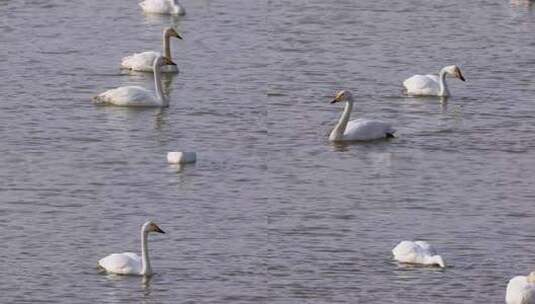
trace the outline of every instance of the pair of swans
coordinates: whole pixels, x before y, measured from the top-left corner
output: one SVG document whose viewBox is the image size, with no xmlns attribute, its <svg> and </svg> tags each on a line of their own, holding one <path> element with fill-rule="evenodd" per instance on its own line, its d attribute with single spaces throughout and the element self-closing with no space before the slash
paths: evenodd
<svg viewBox="0 0 535 304">
<path fill-rule="evenodd" d="M 161 79 L 161 69 L 164 64 L 175 64 L 166 57 L 160 56 L 154 60 L 153 67 L 155 91 L 152 91 L 139 86 L 126 86 L 120 87 L 106 91 L 94 97 L 93 99 L 96 104 L 105 105 L 109 105 L 129 107 L 169 107 L 169 98 L 164 94 Z"/>
<path fill-rule="evenodd" d="M 147 221 L 142 225 L 141 232 L 141 257 L 135 253 L 129 252 L 111 254 L 99 260 L 97 266 L 108 273 L 124 275 L 141 275 L 148 276 L 152 275 L 152 270 L 149 257 L 148 242 L 148 236 L 149 232 L 166 233 L 155 224 L 151 221 Z"/>
<path fill-rule="evenodd" d="M 177 0 L 144 0 L 139 4 L 145 13 L 162 14 L 181 15 L 185 15 L 185 11 L 184 7 L 179 4 Z"/>
<path fill-rule="evenodd" d="M 381 139 L 393 137 L 395 131 L 390 124 L 378 120 L 360 119 L 349 121 L 350 114 L 352 109 L 354 100 L 352 94 L 348 91 L 340 91 L 330 103 L 347 102 L 341 117 L 329 136 L 329 140 L 334 142 L 347 141 L 363 141 Z M 443 67 L 438 76 L 434 75 L 415 75 L 407 79 L 403 83 L 407 94 L 412 96 L 425 95 L 441 96 L 445 97 L 450 95 L 446 81 L 446 75 L 458 78 L 463 81 L 465 80 L 459 67 L 455 65 Z"/>
<path fill-rule="evenodd" d="M 164 94 L 161 79 L 161 72 L 167 72 L 174 73 L 178 72 L 178 68 L 171 58 L 170 41 L 170 37 L 183 38 L 172 28 L 165 28 L 163 34 L 163 47 L 164 55 L 153 51 L 133 54 L 122 59 L 121 67 L 129 70 L 148 72 L 153 72 L 154 76 L 155 91 L 148 90 L 142 87 L 136 86 L 126 86 L 113 89 L 104 92 L 98 95 L 93 98 L 96 104 L 129 107 L 169 107 L 169 98 Z"/>
<path fill-rule="evenodd" d="M 392 251 L 394 259 L 402 263 L 425 265 L 426 266 L 437 266 L 442 268 L 446 267 L 445 263 L 442 257 L 436 253 L 435 250 L 429 243 L 422 241 L 401 241 Z M 516 276 L 509 281 L 507 286 L 505 299 L 507 304 L 535 304 L 535 271 L 526 276 Z"/>
</svg>

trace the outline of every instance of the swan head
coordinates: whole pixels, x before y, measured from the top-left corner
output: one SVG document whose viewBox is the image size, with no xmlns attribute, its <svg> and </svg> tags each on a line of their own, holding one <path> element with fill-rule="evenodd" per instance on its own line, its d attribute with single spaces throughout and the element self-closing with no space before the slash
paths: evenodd
<svg viewBox="0 0 535 304">
<path fill-rule="evenodd" d="M 180 35 L 174 28 L 170 27 L 169 27 L 164 30 L 164 32 L 166 37 L 175 37 L 179 39 L 183 39 Z"/>
<path fill-rule="evenodd" d="M 431 257 L 429 262 L 433 265 L 437 265 L 442 268 L 444 268 L 446 267 L 445 263 L 443 259 L 440 255 L 435 255 Z"/>
<path fill-rule="evenodd" d="M 531 272 L 527 277 L 527 282 L 531 284 L 535 284 L 535 271 L 533 272 Z"/>
<path fill-rule="evenodd" d="M 142 229 L 143 232 L 146 233 L 152 232 L 165 233 L 163 230 L 158 227 L 158 225 L 157 225 L 151 221 L 148 221 L 143 224 Z"/>
<path fill-rule="evenodd" d="M 336 94 L 335 98 L 331 101 L 329 102 L 332 104 L 339 102 L 347 101 L 352 99 L 353 98 L 351 92 L 350 92 L 347 90 L 341 90 Z"/>
<path fill-rule="evenodd" d="M 452 66 L 448 66 L 443 69 L 444 71 L 453 77 L 457 78 L 463 81 L 466 81 L 462 74 L 461 70 L 460 69 L 457 65 L 450 65 Z"/>
</svg>

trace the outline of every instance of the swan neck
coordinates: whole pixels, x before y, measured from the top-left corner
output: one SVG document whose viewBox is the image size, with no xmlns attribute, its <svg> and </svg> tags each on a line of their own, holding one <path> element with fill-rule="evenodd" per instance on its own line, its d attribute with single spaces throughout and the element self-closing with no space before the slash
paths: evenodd
<svg viewBox="0 0 535 304">
<path fill-rule="evenodd" d="M 449 92 L 448 87 L 446 81 L 446 77 L 447 73 L 444 68 L 440 71 L 439 78 L 439 83 L 440 87 L 439 96 L 449 96 Z"/>
<path fill-rule="evenodd" d="M 144 275 L 151 275 L 152 273 L 149 257 L 148 244 L 148 232 L 147 232 L 142 229 L 141 234 L 142 264 L 142 269 L 141 274 Z"/>
<path fill-rule="evenodd" d="M 153 68 L 154 72 L 155 89 L 157 97 L 161 102 L 163 107 L 167 107 L 169 104 L 169 102 L 163 91 L 163 89 L 161 77 L 161 68 L 159 65 L 155 64 Z"/>
<path fill-rule="evenodd" d="M 170 59 L 171 59 L 170 44 L 170 36 L 165 33 L 164 32 L 163 41 L 163 46 L 164 56 L 165 56 Z"/>
<path fill-rule="evenodd" d="M 439 266 L 443 268 L 445 267 L 445 265 L 444 261 L 440 255 L 435 255 L 430 257 L 429 256 L 427 263 L 430 264 L 434 264 Z"/>
<path fill-rule="evenodd" d="M 343 112 L 337 124 L 332 131 L 329 138 L 332 141 L 340 140 L 342 139 L 349 120 L 353 105 L 353 101 L 352 97 L 348 99 L 347 99 L 345 107 Z"/>
</svg>

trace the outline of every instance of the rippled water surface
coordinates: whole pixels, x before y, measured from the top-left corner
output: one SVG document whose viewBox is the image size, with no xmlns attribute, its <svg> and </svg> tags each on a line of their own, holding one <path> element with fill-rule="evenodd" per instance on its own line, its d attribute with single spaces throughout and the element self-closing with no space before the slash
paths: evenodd
<svg viewBox="0 0 535 304">
<path fill-rule="evenodd" d="M 135 1 L 0 0 L 0 97 L 0 224 L 3 234 L 0 256 L 1 303 L 503 303 L 508 279 L 535 269 L 535 6 L 526 1 L 358 1 L 348 0 L 244 1 L 181 0 L 188 14 L 181 18 L 143 15 Z M 140 85 L 152 88 L 152 75 L 119 71 L 120 59 L 129 53 L 161 49 L 161 29 L 172 24 L 183 34 L 184 41 L 172 40 L 172 52 L 182 73 L 164 78 L 172 105 L 163 111 L 100 107 L 91 104 L 92 95 L 120 85 Z M 341 106 L 328 103 L 337 89 L 351 89 L 356 99 L 353 115 L 389 120 L 399 132 L 394 140 L 333 146 L 326 137 L 341 113 Z M 146 282 L 138 277 L 108 276 L 97 272 L 96 260 L 112 252 L 139 251 L 139 226 L 147 219 L 154 219 L 167 234 L 150 236 L 151 258 L 156 275 Z M 468 82 L 448 79 L 453 97 L 442 103 L 436 98 L 410 98 L 401 96 L 401 81 L 414 74 L 438 73 L 441 66 L 459 64 Z M 390 250 L 402 239 L 424 239 L 433 243 L 450 266 L 444 270 L 402 267 L 392 261 Z M 166 151 L 198 151 L 198 163 L 178 168 L 166 164 Z"/>
</svg>

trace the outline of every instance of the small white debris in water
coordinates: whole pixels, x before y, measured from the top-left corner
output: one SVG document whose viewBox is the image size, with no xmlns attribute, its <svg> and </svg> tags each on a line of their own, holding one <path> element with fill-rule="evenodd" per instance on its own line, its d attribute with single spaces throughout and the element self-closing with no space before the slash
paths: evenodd
<svg viewBox="0 0 535 304">
<path fill-rule="evenodd" d="M 167 157 L 167 159 L 168 163 L 173 164 L 179 164 L 192 163 L 196 162 L 196 152 L 168 152 Z"/>
</svg>

